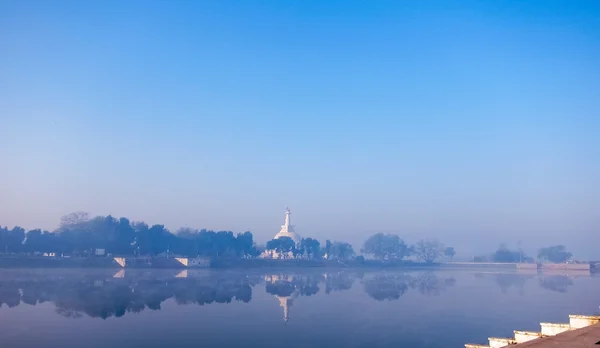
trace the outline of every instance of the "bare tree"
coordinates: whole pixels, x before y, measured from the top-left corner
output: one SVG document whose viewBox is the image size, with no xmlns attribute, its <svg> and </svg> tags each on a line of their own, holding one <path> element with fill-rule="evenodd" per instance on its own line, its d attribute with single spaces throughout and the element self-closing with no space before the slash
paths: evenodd
<svg viewBox="0 0 600 348">
<path fill-rule="evenodd" d="M 79 212 L 75 212 L 62 216 L 60 219 L 60 227 L 63 228 L 70 226 L 78 225 L 82 223 L 86 222 L 90 220 L 90 216 L 88 212 L 77 211 Z"/>
<path fill-rule="evenodd" d="M 436 240 L 421 240 L 413 247 L 414 253 L 418 258 L 427 263 L 432 263 L 443 254 L 444 250 L 444 245 Z"/>
</svg>

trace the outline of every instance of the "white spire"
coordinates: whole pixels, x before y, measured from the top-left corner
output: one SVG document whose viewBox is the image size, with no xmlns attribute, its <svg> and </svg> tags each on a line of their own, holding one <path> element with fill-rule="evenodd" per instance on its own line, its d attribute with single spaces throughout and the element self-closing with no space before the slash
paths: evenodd
<svg viewBox="0 0 600 348">
<path fill-rule="evenodd" d="M 291 212 L 289 208 L 286 208 L 285 215 L 285 222 L 284 226 L 289 227 L 291 224 L 291 216 L 290 218 Z"/>
<path fill-rule="evenodd" d="M 289 237 L 297 243 L 300 242 L 301 238 L 295 233 L 295 230 L 293 225 L 291 225 L 291 210 L 288 208 L 286 208 L 284 225 L 281 226 L 281 230 L 280 231 L 274 238 L 276 239 L 282 237 Z"/>
</svg>

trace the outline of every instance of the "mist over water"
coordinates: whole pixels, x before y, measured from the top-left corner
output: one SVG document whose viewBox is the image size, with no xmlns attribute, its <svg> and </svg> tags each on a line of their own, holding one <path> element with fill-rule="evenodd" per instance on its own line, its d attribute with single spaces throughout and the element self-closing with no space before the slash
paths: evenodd
<svg viewBox="0 0 600 348">
<path fill-rule="evenodd" d="M 540 274 L 522 274 L 513 272 L 431 271 L 361 271 L 347 269 L 336 271 L 227 271 L 191 270 L 153 271 L 131 270 L 110 271 L 104 270 L 0 270 L 0 339 L 6 346 L 33 347 L 44 345 L 63 347 L 163 347 L 175 344 L 179 347 L 232 347 L 242 345 L 270 347 L 335 347 L 460 347 L 469 342 L 484 342 L 490 336 L 510 336 L 513 330 L 537 330 L 540 322 L 565 322 L 570 314 L 593 314 L 598 310 L 600 279 L 594 275 Z"/>
</svg>

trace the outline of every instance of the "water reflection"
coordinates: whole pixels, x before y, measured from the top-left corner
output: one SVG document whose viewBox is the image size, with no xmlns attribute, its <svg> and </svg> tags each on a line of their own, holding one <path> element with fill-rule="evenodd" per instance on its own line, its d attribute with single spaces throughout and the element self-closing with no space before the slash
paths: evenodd
<svg viewBox="0 0 600 348">
<path fill-rule="evenodd" d="M 592 275 L 588 272 L 584 273 L 572 273 L 566 274 L 546 273 L 538 274 L 537 272 L 533 273 L 476 273 L 475 278 L 485 279 L 493 277 L 503 294 L 508 294 L 513 287 L 520 295 L 524 295 L 524 290 L 528 281 L 537 277 L 540 288 L 561 293 L 566 293 L 569 287 L 574 285 L 573 279 L 581 277 L 589 277 Z"/>
<path fill-rule="evenodd" d="M 120 317 L 128 313 L 137 313 L 146 309 L 159 311 L 163 302 L 172 298 L 179 304 L 193 304 L 202 305 L 214 303 L 229 303 L 233 301 L 250 302 L 252 298 L 252 287 L 260 281 L 259 277 L 242 276 L 230 277 L 215 272 L 198 278 L 183 278 L 181 273 L 171 276 L 155 277 L 151 275 L 137 274 L 127 278 L 122 270 L 113 276 L 100 275 L 77 277 L 59 277 L 53 278 L 36 276 L 29 278 L 0 281 L 0 304 L 5 303 L 10 307 L 18 306 L 21 302 L 32 305 L 48 302 L 54 303 L 57 313 L 67 317 L 78 318 L 84 314 L 96 318 Z"/>
<path fill-rule="evenodd" d="M 544 276 L 540 278 L 539 283 L 542 288 L 561 293 L 566 293 L 569 287 L 573 285 L 573 281 L 567 276 L 561 275 L 552 275 L 548 276 Z"/>
<path fill-rule="evenodd" d="M 436 296 L 457 284 L 455 277 L 439 272 L 414 272 L 366 273 L 354 270 L 345 270 L 333 272 L 263 273 L 216 272 L 206 271 L 197 272 L 189 271 L 160 272 L 119 270 L 115 273 L 108 274 L 104 272 L 86 273 L 72 272 L 68 274 L 46 275 L 42 273 L 23 275 L 17 272 L 0 277 L 0 307 L 14 308 L 22 303 L 34 306 L 38 304 L 49 302 L 55 306 L 55 312 L 64 317 L 79 318 L 86 316 L 97 318 L 121 317 L 128 313 L 137 313 L 147 310 L 160 310 L 164 302 L 171 299 L 178 305 L 195 305 L 224 304 L 234 302 L 249 303 L 258 285 L 264 283 L 264 291 L 276 298 L 283 310 L 283 320 L 287 322 L 290 318 L 290 309 L 299 297 L 309 297 L 321 293 L 329 295 L 350 290 L 358 280 L 363 290 L 372 300 L 387 301 L 397 300 L 410 291 L 426 296 Z M 537 276 L 512 273 L 476 273 L 476 279 L 491 279 L 505 295 L 513 288 L 522 294 L 528 281 L 533 278 L 538 278 L 538 284 L 541 288 L 565 294 L 573 283 L 571 276 L 557 274 Z"/>
<path fill-rule="evenodd" d="M 402 296 L 410 289 L 416 290 L 420 294 L 428 296 L 434 295 L 438 295 L 447 288 L 452 286 L 456 283 L 456 279 L 452 277 L 438 277 L 432 272 L 423 272 L 414 274 L 410 273 L 404 274 L 378 275 L 368 279 L 363 282 L 365 291 L 370 297 L 378 301 L 391 300 L 397 300 Z"/>
</svg>

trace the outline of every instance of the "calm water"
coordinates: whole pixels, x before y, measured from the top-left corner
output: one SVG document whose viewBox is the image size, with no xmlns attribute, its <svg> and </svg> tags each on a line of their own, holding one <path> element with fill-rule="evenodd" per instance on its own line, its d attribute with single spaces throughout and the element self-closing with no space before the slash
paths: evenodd
<svg viewBox="0 0 600 348">
<path fill-rule="evenodd" d="M 324 273 L 312 270 L 303 272 L 239 271 L 146 271 L 0 270 L 0 340 L 2 347 L 194 347 L 377 347 L 461 347 L 468 342 L 485 343 L 488 336 L 510 336 L 513 329 L 538 330 L 540 321 L 566 322 L 570 313 L 591 314 L 598 312 L 600 301 L 600 277 L 587 275 L 532 275 L 512 273 L 457 271 L 415 272 L 365 272 L 349 270 Z"/>
</svg>

